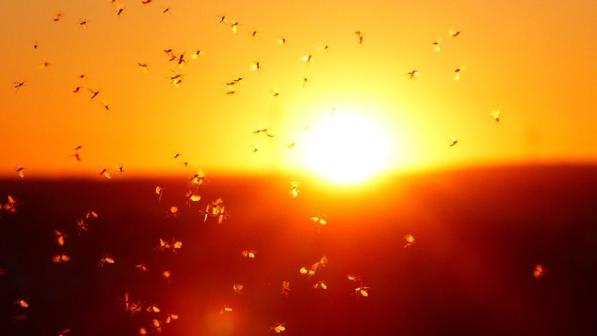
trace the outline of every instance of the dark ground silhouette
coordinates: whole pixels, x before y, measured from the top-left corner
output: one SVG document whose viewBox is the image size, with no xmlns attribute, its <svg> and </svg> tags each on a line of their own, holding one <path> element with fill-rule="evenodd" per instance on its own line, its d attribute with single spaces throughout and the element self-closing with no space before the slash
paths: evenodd
<svg viewBox="0 0 597 336">
<path fill-rule="evenodd" d="M 286 323 L 286 335 L 597 335 L 597 167 L 572 166 L 568 167 L 523 167 L 474 169 L 396 178 L 376 188 L 358 191 L 330 191 L 303 182 L 298 199 L 289 197 L 290 179 L 211 177 L 198 190 L 203 200 L 188 207 L 185 198 L 188 179 L 87 181 L 81 180 L 7 180 L 0 182 L 0 199 L 4 203 L 8 194 L 16 197 L 18 212 L 0 214 L 0 266 L 6 273 L 0 277 L 0 335 L 56 335 L 61 328 L 70 327 L 72 335 L 136 335 L 143 324 L 152 335 L 151 318 L 163 320 L 166 313 L 177 313 L 181 318 L 163 327 L 163 335 L 267 335 L 275 321 Z M 162 311 L 158 314 L 143 312 L 130 317 L 118 299 L 125 292 L 146 304 L 156 303 Z M 219 226 L 213 217 L 204 222 L 200 209 L 221 196 L 229 216 Z M 299 274 L 299 267 L 310 265 L 324 255 L 330 260 L 328 266 L 309 279 Z M 184 243 L 178 254 L 155 251 L 160 238 L 170 239 L 174 237 Z M 358 274 L 370 289 L 368 298 L 351 295 L 356 285 L 345 278 L 348 273 Z M 78 235 L 74 223 L 92 208 L 100 217 L 90 221 L 89 231 Z M 57 246 L 52 231 L 58 227 L 68 234 L 64 249 Z M 53 264 L 51 257 L 62 250 L 73 258 L 65 264 Z M 326 214 L 329 224 L 320 228 L 309 219 L 313 214 Z M 116 261 L 114 265 L 97 266 L 102 253 L 110 253 Z M 544 278 L 534 279 L 533 266 L 539 263 L 547 268 Z M 285 279 L 291 282 L 291 291 L 287 298 L 280 294 L 280 283 Z M 242 248 L 258 251 L 254 261 L 241 257 Z M 406 233 L 413 233 L 417 243 L 404 249 Z M 232 288 L 234 281 L 245 285 L 242 295 L 234 295 Z M 164 187 L 164 196 L 159 202 L 154 191 L 156 184 Z M 327 291 L 312 288 L 317 280 L 327 281 Z M 23 296 L 31 307 L 19 308 L 14 302 Z M 145 262 L 149 271 L 140 273 L 133 265 Z M 181 209 L 175 217 L 167 213 L 172 204 Z M 231 313 L 219 314 L 225 304 L 233 308 Z M 160 275 L 165 269 L 172 272 L 169 281 Z"/>
</svg>

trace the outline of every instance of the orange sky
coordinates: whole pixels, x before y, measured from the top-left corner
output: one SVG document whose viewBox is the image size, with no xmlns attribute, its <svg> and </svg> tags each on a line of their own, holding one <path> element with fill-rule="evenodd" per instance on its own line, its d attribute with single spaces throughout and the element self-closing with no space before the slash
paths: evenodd
<svg viewBox="0 0 597 336">
<path fill-rule="evenodd" d="M 302 128 L 335 106 L 364 113 L 384 124 L 393 135 L 392 168 L 414 169 L 486 163 L 588 161 L 597 159 L 597 116 L 596 79 L 597 3 L 592 0 L 561 1 L 557 0 L 486 1 L 470 0 L 399 1 L 375 0 L 360 2 L 328 0 L 274 1 L 210 1 L 156 0 L 145 6 L 138 0 L 120 1 L 126 9 L 119 18 L 109 0 L 0 1 L 0 37 L 2 68 L 0 72 L 1 132 L 5 144 L 0 159 L 0 174 L 13 174 L 17 165 L 26 167 L 29 175 L 83 175 L 121 163 L 132 173 L 176 172 L 182 166 L 171 158 L 180 151 L 192 166 L 211 171 L 240 172 L 301 169 L 301 162 L 285 146 L 296 139 Z M 178 70 L 161 50 L 168 48 L 188 53 L 200 48 L 205 54 Z M 226 95 L 225 83 L 241 75 L 246 80 L 234 96 Z M 228 26 L 218 24 L 220 14 L 239 21 L 239 33 L 233 34 Z M 251 134 L 256 127 L 272 127 L 277 137 L 273 140 Z M 102 90 L 100 96 L 92 102 L 86 89 L 75 95 L 71 91 L 77 86 Z M 167 78 L 175 73 L 184 74 L 184 82 L 176 89 Z M 83 144 L 82 163 L 72 159 L 72 147 Z M 502 112 L 502 123 L 495 124 L 488 113 L 498 107 Z M 466 65 L 461 81 L 453 81 L 452 69 Z M 422 74 L 413 82 L 405 74 L 415 68 Z M 312 52 L 315 62 L 306 65 L 299 58 Z M 358 45 L 354 30 L 365 33 L 364 45 Z M 442 51 L 435 54 L 431 42 L 441 39 Z M 452 28 L 463 31 L 458 38 L 450 38 L 447 31 Z M 249 66 L 255 61 L 262 63 L 262 71 L 252 72 Z M 450 137 L 460 138 L 459 146 L 448 148 Z M 11 86 L 14 81 L 25 81 L 25 86 L 17 91 Z M 51 20 L 60 10 L 65 14 L 60 23 Z M 148 63 L 151 71 L 144 73 L 136 63 Z M 275 43 L 280 36 L 288 38 L 285 47 Z M 101 101 L 107 101 L 112 109 L 104 112 Z M 80 18 L 89 21 L 85 29 L 78 25 Z M 304 88 L 301 82 L 306 75 L 312 81 Z M 250 151 L 254 144 L 261 145 L 258 154 Z M 273 88 L 279 89 L 280 97 L 270 95 Z M 254 28 L 259 32 L 254 40 L 249 34 Z M 51 66 L 39 68 L 47 60 Z M 326 43 L 330 50 L 319 50 Z M 171 13 L 161 13 L 168 6 Z"/>
</svg>

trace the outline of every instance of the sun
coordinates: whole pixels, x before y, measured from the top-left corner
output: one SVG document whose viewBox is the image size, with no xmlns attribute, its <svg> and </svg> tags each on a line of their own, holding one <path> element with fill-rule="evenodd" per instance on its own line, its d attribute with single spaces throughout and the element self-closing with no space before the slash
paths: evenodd
<svg viewBox="0 0 597 336">
<path fill-rule="evenodd" d="M 370 179 L 387 168 L 390 154 L 390 141 L 383 125 L 366 114 L 347 112 L 333 112 L 309 128 L 305 148 L 305 163 L 309 170 L 329 181 L 339 184 L 356 184 Z"/>
</svg>

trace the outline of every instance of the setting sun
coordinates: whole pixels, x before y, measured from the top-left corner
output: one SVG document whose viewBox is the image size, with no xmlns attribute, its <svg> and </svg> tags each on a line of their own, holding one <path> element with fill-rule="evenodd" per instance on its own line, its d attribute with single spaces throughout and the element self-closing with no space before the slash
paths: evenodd
<svg viewBox="0 0 597 336">
<path fill-rule="evenodd" d="M 371 177 L 387 168 L 390 150 L 390 140 L 382 126 L 364 113 L 342 112 L 334 111 L 311 127 L 306 138 L 305 155 L 305 163 L 309 169 L 318 175 L 330 181 L 341 184 L 351 184 L 361 182 Z"/>
</svg>

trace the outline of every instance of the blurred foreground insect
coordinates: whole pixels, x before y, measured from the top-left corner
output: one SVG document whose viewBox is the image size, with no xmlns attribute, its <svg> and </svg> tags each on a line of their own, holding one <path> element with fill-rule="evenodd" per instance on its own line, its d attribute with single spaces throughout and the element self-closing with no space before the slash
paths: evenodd
<svg viewBox="0 0 597 336">
<path fill-rule="evenodd" d="M 545 267 L 541 264 L 537 264 L 534 266 L 533 273 L 533 277 L 536 279 L 540 279 L 544 277 L 546 272 L 546 271 Z"/>
</svg>

